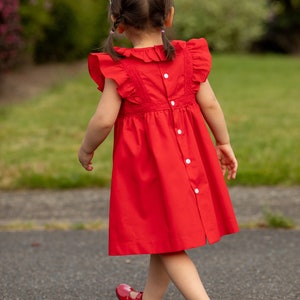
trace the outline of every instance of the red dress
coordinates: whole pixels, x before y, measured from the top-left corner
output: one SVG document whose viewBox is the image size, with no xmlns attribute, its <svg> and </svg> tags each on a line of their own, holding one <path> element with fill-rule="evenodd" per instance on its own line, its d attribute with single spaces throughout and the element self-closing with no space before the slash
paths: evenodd
<svg viewBox="0 0 300 300">
<path fill-rule="evenodd" d="M 98 84 L 98 89 L 103 91 L 105 77 L 113 79 L 117 84 L 117 89 L 122 98 L 122 105 L 114 129 L 113 168 L 111 190 L 109 232 L 109 255 L 153 254 L 179 251 L 204 245 L 207 240 L 211 243 L 217 242 L 223 235 L 238 232 L 238 226 L 224 179 L 219 164 L 215 149 L 195 97 L 201 82 L 205 82 L 211 67 L 211 57 L 205 39 L 193 39 L 188 42 L 180 41 L 172 41 L 176 49 L 176 57 L 174 61 L 166 61 L 162 45 L 146 48 L 117 48 L 117 51 L 125 57 L 115 62 L 108 54 L 98 53 L 91 53 L 88 61 L 91 78 Z"/>
</svg>

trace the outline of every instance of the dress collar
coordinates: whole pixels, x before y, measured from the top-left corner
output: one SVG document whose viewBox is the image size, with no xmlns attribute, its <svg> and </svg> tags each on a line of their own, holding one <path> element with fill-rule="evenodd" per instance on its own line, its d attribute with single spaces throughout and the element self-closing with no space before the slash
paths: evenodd
<svg viewBox="0 0 300 300">
<path fill-rule="evenodd" d="M 114 48 L 116 52 L 127 58 L 132 57 L 139 59 L 145 62 L 154 62 L 165 61 L 167 60 L 164 52 L 164 48 L 163 45 L 156 45 L 152 47 L 138 48 L 126 48 L 116 47 Z M 181 49 L 185 47 L 186 43 L 187 42 L 181 41 L 172 41 L 172 43 L 176 50 L 176 52 Z"/>
</svg>

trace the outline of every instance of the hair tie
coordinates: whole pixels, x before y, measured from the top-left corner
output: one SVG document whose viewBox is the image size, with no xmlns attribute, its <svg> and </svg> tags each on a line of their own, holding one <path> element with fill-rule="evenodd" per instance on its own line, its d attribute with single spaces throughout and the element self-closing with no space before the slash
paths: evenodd
<svg viewBox="0 0 300 300">
<path fill-rule="evenodd" d="M 112 35 L 116 32 L 113 30 L 112 30 L 110 31 L 110 35 Z"/>
<path fill-rule="evenodd" d="M 165 33 L 165 29 L 161 29 L 161 33 Z"/>
</svg>

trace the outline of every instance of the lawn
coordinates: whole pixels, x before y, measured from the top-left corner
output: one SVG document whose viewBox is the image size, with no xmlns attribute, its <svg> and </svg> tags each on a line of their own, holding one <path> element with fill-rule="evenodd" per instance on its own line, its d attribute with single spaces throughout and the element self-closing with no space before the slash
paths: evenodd
<svg viewBox="0 0 300 300">
<path fill-rule="evenodd" d="M 250 185 L 273 185 L 277 184 L 288 185 L 295 185 L 300 183 L 300 80 L 300 58 L 292 57 L 268 56 L 223 56 L 215 58 L 215 67 L 211 77 L 211 81 L 225 113 L 231 135 L 232 143 L 235 149 L 239 162 L 239 172 L 237 184 Z"/>
<path fill-rule="evenodd" d="M 295 57 L 275 56 L 245 56 L 224 55 L 215 57 L 210 81 L 223 108 L 231 135 L 231 140 L 239 161 L 239 172 L 236 181 L 230 184 L 247 185 L 296 185 L 300 183 L 300 59 Z M 94 159 L 95 170 L 91 173 L 84 171 L 77 161 L 77 151 L 84 133 L 87 123 L 97 104 L 100 94 L 86 72 L 79 75 L 48 90 L 34 98 L 21 103 L 0 106 L 0 189 L 29 188 L 65 188 L 101 186 L 108 186 L 110 181 L 112 140 L 112 134 L 98 150 Z"/>
</svg>

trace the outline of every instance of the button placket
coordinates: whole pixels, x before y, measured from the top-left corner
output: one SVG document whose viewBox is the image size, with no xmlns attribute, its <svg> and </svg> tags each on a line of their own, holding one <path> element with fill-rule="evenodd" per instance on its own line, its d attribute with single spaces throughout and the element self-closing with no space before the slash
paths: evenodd
<svg viewBox="0 0 300 300">
<path fill-rule="evenodd" d="M 182 155 L 182 160 L 186 167 L 187 176 L 188 176 L 190 184 L 193 188 L 194 189 L 195 184 L 194 180 L 195 180 L 193 175 L 194 171 L 194 169 L 192 166 L 192 159 L 190 156 L 189 145 L 188 147 L 187 142 L 184 132 L 185 134 L 185 129 L 183 125 L 179 116 L 180 112 L 178 110 L 177 112 L 173 111 L 174 121 L 174 130 L 176 134 L 176 137 L 180 151 Z M 170 103 L 174 103 L 172 104 L 175 105 L 175 101 L 171 99 Z"/>
<path fill-rule="evenodd" d="M 199 158 L 189 140 L 189 132 L 187 132 L 189 126 L 185 119 L 183 106 L 186 100 L 176 96 L 171 88 L 174 82 L 173 73 L 169 76 L 168 69 L 161 69 L 161 78 L 163 82 L 166 94 L 166 99 L 171 119 L 172 117 L 172 123 L 174 138 L 177 142 L 178 151 L 179 151 L 182 164 L 182 169 L 186 176 L 186 181 L 190 186 L 190 191 L 194 196 L 195 202 L 198 208 L 201 221 L 206 218 L 206 210 L 207 202 L 206 197 L 203 197 L 206 193 L 207 186 L 206 181 L 206 175 L 203 168 L 201 158 Z M 206 224 L 207 220 L 204 226 L 205 233 L 208 232 Z"/>
<path fill-rule="evenodd" d="M 200 194 L 200 190 L 199 189 L 195 183 L 194 169 L 192 166 L 192 159 L 190 158 L 189 147 L 188 147 L 184 132 L 185 132 L 185 129 L 182 125 L 181 118 L 178 118 L 179 111 L 176 110 L 178 100 L 172 99 L 172 95 L 168 95 L 168 88 L 170 76 L 168 72 L 165 72 L 168 70 L 161 70 L 162 72 L 161 73 L 163 78 L 166 91 L 167 97 L 169 97 L 169 103 L 173 116 L 174 123 L 173 123 L 175 128 L 174 129 L 178 143 L 178 146 L 182 155 L 183 159 L 183 163 L 185 164 L 186 168 L 187 175 L 189 179 L 190 184 L 195 194 L 196 195 Z"/>
</svg>

